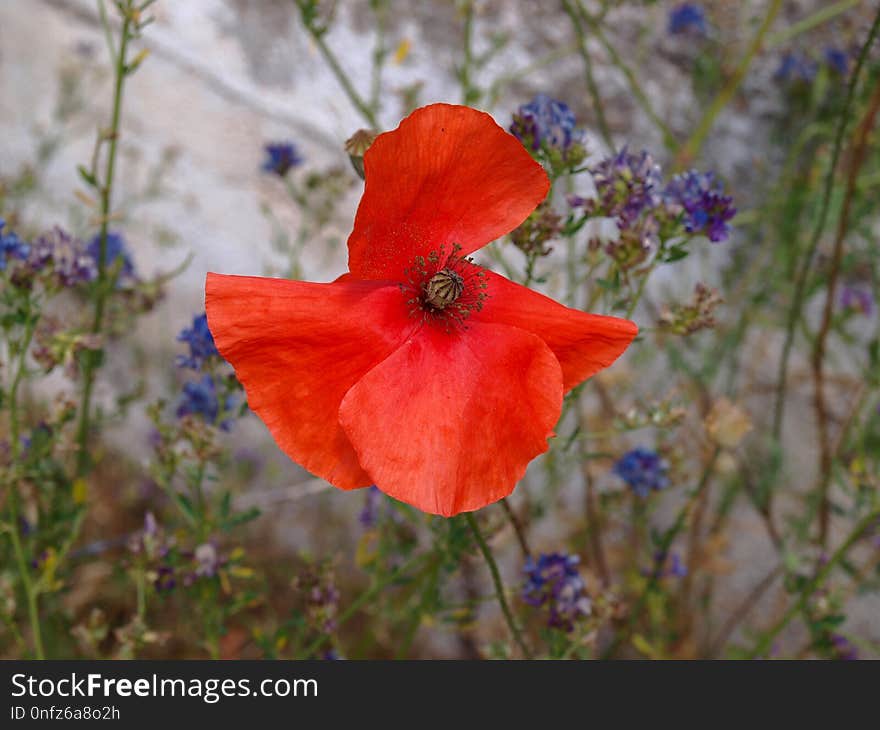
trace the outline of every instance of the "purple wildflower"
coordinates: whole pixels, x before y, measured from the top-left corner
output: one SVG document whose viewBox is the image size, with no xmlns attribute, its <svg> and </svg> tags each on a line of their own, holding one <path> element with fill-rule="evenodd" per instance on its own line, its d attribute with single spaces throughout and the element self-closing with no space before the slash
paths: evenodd
<svg viewBox="0 0 880 730">
<path fill-rule="evenodd" d="M 849 284 L 842 287 L 839 301 L 841 309 L 858 312 L 867 317 L 871 316 L 874 310 L 874 301 L 872 293 L 869 287 Z"/>
<path fill-rule="evenodd" d="M 5 226 L 5 220 L 0 217 L 0 271 L 4 271 L 7 267 L 7 263 L 8 259 L 27 260 L 30 250 L 30 246 L 19 238 L 14 232 L 2 233 Z"/>
<path fill-rule="evenodd" d="M 209 375 L 204 375 L 200 381 L 191 381 L 184 384 L 183 389 L 183 395 L 177 410 L 177 416 L 181 418 L 188 415 L 200 415 L 207 423 L 214 423 L 218 415 L 219 405 L 214 379 Z"/>
<path fill-rule="evenodd" d="M 831 637 L 831 643 L 836 655 L 839 660 L 845 660 L 850 661 L 859 659 L 857 648 L 843 635 L 835 633 Z"/>
<path fill-rule="evenodd" d="M 674 215 L 682 215 L 685 229 L 688 233 L 705 235 L 713 242 L 723 242 L 729 238 L 730 230 L 728 223 L 736 214 L 736 210 L 732 205 L 732 197 L 724 195 L 723 186 L 711 173 L 702 173 L 693 170 L 676 176 L 666 185 L 663 195 L 667 209 Z"/>
<path fill-rule="evenodd" d="M 575 555 L 567 555 L 559 553 L 540 554 L 537 562 L 529 557 L 524 568 L 526 576 L 522 594 L 523 600 L 530 605 L 536 607 L 545 606 L 549 609 L 548 625 L 566 631 L 572 631 L 576 620 L 591 613 L 591 602 L 585 590 L 585 584 L 578 570 L 579 557 Z"/>
<path fill-rule="evenodd" d="M 60 286 L 73 286 L 93 281 L 98 275 L 95 259 L 90 255 L 86 245 L 83 241 L 72 236 L 57 226 L 52 231 L 39 237 L 30 248 L 27 264 L 34 274 L 41 272 L 50 267 L 56 283 Z"/>
<path fill-rule="evenodd" d="M 842 77 L 848 76 L 850 57 L 846 52 L 833 47 L 829 47 L 825 49 L 824 58 L 827 66 Z"/>
<path fill-rule="evenodd" d="M 208 326 L 206 314 L 203 313 L 194 317 L 191 327 L 183 329 L 178 336 L 177 340 L 188 344 L 190 352 L 188 356 L 178 356 L 178 366 L 199 370 L 204 362 L 208 359 L 219 354 Z"/>
<path fill-rule="evenodd" d="M 614 155 L 604 159 L 590 170 L 597 190 L 597 199 L 585 202 L 587 213 L 616 218 L 621 230 L 633 228 L 644 213 L 650 213 L 660 202 L 661 171 L 647 150 L 637 154 L 631 154 L 625 146 Z"/>
<path fill-rule="evenodd" d="M 120 278 L 135 278 L 134 267 L 123 236 L 117 233 L 108 233 L 106 238 L 105 261 L 105 269 L 111 269 L 118 265 L 118 274 Z M 87 248 L 88 254 L 94 259 L 96 267 L 100 261 L 101 240 L 101 234 L 96 234 L 89 243 Z"/>
<path fill-rule="evenodd" d="M 563 157 L 576 146 L 583 148 L 585 137 L 584 130 L 577 128 L 574 114 L 567 105 L 544 94 L 538 94 L 527 104 L 521 106 L 513 115 L 513 121 L 509 129 L 525 146 L 536 152 L 542 149 L 553 150 L 563 153 Z"/>
<path fill-rule="evenodd" d="M 704 36 L 708 33 L 708 28 L 703 8 L 699 4 L 685 2 L 677 6 L 670 11 L 668 19 L 668 33 L 674 35 L 690 34 Z"/>
<path fill-rule="evenodd" d="M 263 171 L 283 177 L 293 168 L 299 166 L 303 161 L 294 144 L 289 142 L 265 144 L 264 149 L 267 156 L 261 168 Z"/>
<path fill-rule="evenodd" d="M 775 79 L 784 83 L 799 84 L 810 84 L 815 77 L 817 69 L 816 63 L 803 54 L 795 51 L 789 51 L 784 54 L 774 75 Z"/>
<path fill-rule="evenodd" d="M 187 416 L 200 416 L 207 424 L 218 425 L 223 431 L 229 431 L 233 423 L 232 419 L 225 419 L 218 424 L 217 419 L 221 412 L 221 405 L 217 392 L 217 386 L 214 377 L 206 373 L 199 381 L 189 381 L 184 384 L 182 395 L 176 413 L 178 419 Z M 228 413 L 234 409 L 236 404 L 236 395 L 229 393 L 223 404 L 223 410 Z"/>
<path fill-rule="evenodd" d="M 626 482 L 636 495 L 644 498 L 653 490 L 661 490 L 669 486 L 668 469 L 668 463 L 657 452 L 639 447 L 624 454 L 616 463 L 613 468 L 614 473 Z"/>
</svg>

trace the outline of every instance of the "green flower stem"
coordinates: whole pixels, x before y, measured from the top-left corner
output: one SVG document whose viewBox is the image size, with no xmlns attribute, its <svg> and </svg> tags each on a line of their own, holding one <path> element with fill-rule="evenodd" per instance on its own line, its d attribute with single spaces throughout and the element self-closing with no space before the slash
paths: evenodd
<svg viewBox="0 0 880 730">
<path fill-rule="evenodd" d="M 527 540 L 523 526 L 506 497 L 499 501 L 513 529 L 522 552 L 525 559 L 531 557 L 532 553 Z"/>
<path fill-rule="evenodd" d="M 862 4 L 865 0 L 842 0 L 821 9 L 804 19 L 778 32 L 767 37 L 766 48 L 774 48 L 788 43 L 795 38 L 829 21 L 852 8 Z"/>
<path fill-rule="evenodd" d="M 646 270 L 642 276 L 637 289 L 627 308 L 625 315 L 625 319 L 631 319 L 639 302 L 644 294 L 649 277 L 658 264 L 659 260 L 659 252 Z"/>
<path fill-rule="evenodd" d="M 16 369 L 9 392 L 11 469 L 13 475 L 9 485 L 8 498 L 10 517 L 10 523 L 8 529 L 17 568 L 25 595 L 34 646 L 34 654 L 37 659 L 45 659 L 39 615 L 38 588 L 32 579 L 19 534 L 21 509 L 19 502 L 20 498 L 15 473 L 18 467 L 21 448 L 20 441 L 20 427 L 18 407 L 18 392 L 26 370 L 26 360 L 35 329 L 35 323 L 29 300 L 25 313 L 25 330 L 17 354 Z"/>
<path fill-rule="evenodd" d="M 772 434 L 776 443 L 780 439 L 785 407 L 787 387 L 788 365 L 794 341 L 795 332 L 804 302 L 808 277 L 828 216 L 835 179 L 836 170 L 843 145 L 843 141 L 850 117 L 850 113 L 859 79 L 869 51 L 880 29 L 880 10 L 878 10 L 866 41 L 862 48 L 855 68 L 848 85 L 846 99 L 840 110 L 830 163 L 826 173 L 824 189 L 818 216 L 797 276 L 794 294 L 787 321 L 786 334 L 778 369 Z"/>
<path fill-rule="evenodd" d="M 699 153 L 718 116 L 731 100 L 743 81 L 754 59 L 762 47 L 765 38 L 773 22 L 779 13 L 783 4 L 782 0 L 773 0 L 771 5 L 761 25 L 750 43 L 746 52 L 729 81 L 720 91 L 707 109 L 690 138 L 680 149 L 677 156 L 675 168 L 679 170 L 688 166 Z"/>
<path fill-rule="evenodd" d="M 846 556 L 849 551 L 880 518 L 880 508 L 872 511 L 859 522 L 847 538 L 807 585 L 800 592 L 798 599 L 774 625 L 759 638 L 754 647 L 746 658 L 753 659 L 764 657 L 770 649 L 773 641 L 786 627 L 797 614 L 804 610 L 810 597 L 822 586 L 833 570 Z"/>
<path fill-rule="evenodd" d="M 591 98 L 596 115 L 596 120 L 603 140 L 610 150 L 614 150 L 613 140 L 605 114 L 599 91 L 593 72 L 593 66 L 587 45 L 585 32 L 580 18 L 575 8 L 569 0 L 563 0 L 563 7 L 570 20 L 574 32 L 577 39 L 577 47 L 583 61 L 586 84 Z"/>
<path fill-rule="evenodd" d="M 461 7 L 464 16 L 463 35 L 463 61 L 459 71 L 459 75 L 462 94 L 462 104 L 469 105 L 479 100 L 480 92 L 472 83 L 472 72 L 474 64 L 473 51 L 473 33 L 474 5 L 473 0 L 464 0 Z"/>
<path fill-rule="evenodd" d="M 659 116 L 639 83 L 635 73 L 625 62 L 604 33 L 599 19 L 592 16 L 587 12 L 580 0 L 576 0 L 576 7 L 581 19 L 587 24 L 608 55 L 613 64 L 624 74 L 631 92 L 645 113 L 661 133 L 667 149 L 675 149 L 676 141 L 669 127 Z"/>
<path fill-rule="evenodd" d="M 317 27 L 309 19 L 308 0 L 294 0 L 301 12 L 304 26 L 318 48 L 346 95 L 371 128 L 376 129 L 380 128 L 375 112 L 357 91 L 336 57 L 324 40 L 325 30 Z"/>
<path fill-rule="evenodd" d="M 684 528 L 691 512 L 709 483 L 721 451 L 717 446 L 709 457 L 697 486 L 691 493 L 679 511 L 673 525 L 664 533 L 657 546 L 656 552 L 659 557 L 655 562 L 655 567 L 630 614 L 628 623 L 624 630 L 618 633 L 610 645 L 603 654 L 603 658 L 610 658 L 614 653 L 630 636 L 647 603 L 649 597 L 657 587 L 662 576 L 662 568 L 671 546 L 676 538 Z"/>
<path fill-rule="evenodd" d="M 468 512 L 465 516 L 480 549 L 485 559 L 493 580 L 497 599 L 514 640 L 525 658 L 532 659 L 533 657 L 515 621 L 507 601 L 504 587 L 497 564 L 472 512 Z"/>
<path fill-rule="evenodd" d="M 100 189 L 101 222 L 97 280 L 94 311 L 91 329 L 92 334 L 99 334 L 103 328 L 106 302 L 114 283 L 112 276 L 108 282 L 106 262 L 108 230 L 112 205 L 112 195 L 119 135 L 124 81 L 129 72 L 126 55 L 133 25 L 137 22 L 134 6 L 130 0 L 125 8 L 120 7 L 123 16 L 118 54 L 114 57 L 114 91 L 111 124 L 109 130 L 102 134 L 109 144 L 103 184 Z M 80 417 L 77 433 L 77 457 L 75 474 L 77 478 L 83 477 L 89 469 L 90 463 L 88 446 L 91 416 L 93 391 L 96 373 L 100 363 L 100 353 L 89 351 L 84 359 L 82 397 L 79 411 Z"/>
</svg>

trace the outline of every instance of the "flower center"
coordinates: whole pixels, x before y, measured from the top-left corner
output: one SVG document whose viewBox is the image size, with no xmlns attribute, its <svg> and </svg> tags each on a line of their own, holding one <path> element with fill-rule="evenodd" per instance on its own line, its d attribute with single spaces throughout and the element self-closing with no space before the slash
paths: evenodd
<svg viewBox="0 0 880 730">
<path fill-rule="evenodd" d="M 464 278 L 454 270 L 444 268 L 430 278 L 424 288 L 425 295 L 424 300 L 427 305 L 441 311 L 459 299 L 464 290 Z"/>
<path fill-rule="evenodd" d="M 449 332 L 455 327 L 465 327 L 465 321 L 474 310 L 479 311 L 488 295 L 486 291 L 487 285 L 485 272 L 469 258 L 459 256 L 460 246 L 454 245 L 451 253 L 445 251 L 442 245 L 438 251 L 432 251 L 427 257 L 417 256 L 413 266 L 405 270 L 407 282 L 399 286 L 408 297 L 406 302 L 410 310 L 410 316 L 420 316 L 426 322 L 439 325 Z"/>
</svg>

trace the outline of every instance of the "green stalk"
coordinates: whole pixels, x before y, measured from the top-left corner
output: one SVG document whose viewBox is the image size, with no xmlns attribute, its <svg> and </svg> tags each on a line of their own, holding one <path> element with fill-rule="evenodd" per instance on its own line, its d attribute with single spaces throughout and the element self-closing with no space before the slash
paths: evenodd
<svg viewBox="0 0 880 730">
<path fill-rule="evenodd" d="M 773 436 L 775 441 L 779 442 L 784 414 L 787 387 L 788 365 L 794 340 L 795 332 L 804 302 L 807 280 L 828 216 L 834 184 L 836 170 L 840 156 L 854 98 L 859 79 L 869 51 L 880 29 L 880 10 L 878 10 L 866 41 L 862 48 L 855 68 L 848 85 L 846 98 L 839 115 L 830 164 L 825 177 L 824 189 L 819 212 L 802 265 L 797 277 L 792 305 L 788 317 L 785 338 L 777 376 L 773 426 Z"/>
<path fill-rule="evenodd" d="M 796 37 L 817 27 L 829 21 L 852 8 L 864 2 L 864 0 L 842 0 L 821 9 L 804 19 L 779 32 L 770 35 L 767 39 L 766 48 L 773 48 L 786 44 Z"/>
<path fill-rule="evenodd" d="M 639 83 L 635 73 L 626 63 L 604 33 L 600 20 L 590 15 L 579 0 L 577 0 L 577 9 L 582 19 L 589 27 L 608 55 L 613 64 L 624 74 L 631 92 L 645 113 L 661 133 L 667 149 L 675 149 L 676 141 L 669 127 L 660 117 L 655 110 L 650 100 Z"/>
<path fill-rule="evenodd" d="M 34 645 L 34 652 L 37 659 L 45 659 L 39 615 L 38 590 L 31 577 L 29 567 L 19 535 L 20 512 L 18 485 L 14 476 L 10 482 L 9 495 L 10 521 L 9 532 L 16 564 L 25 594 L 29 619 Z M 19 464 L 20 450 L 20 427 L 18 407 L 18 393 L 26 368 L 26 357 L 34 334 L 35 322 L 30 310 L 29 298 L 26 313 L 25 331 L 17 355 L 16 371 L 11 386 L 9 396 L 10 417 L 11 461 L 13 473 Z"/>
<path fill-rule="evenodd" d="M 129 4 L 123 14 L 119 53 L 115 58 L 114 76 L 115 80 L 111 126 L 105 137 L 110 141 L 103 185 L 100 190 L 101 210 L 101 225 L 95 305 L 91 329 L 92 334 L 99 334 L 103 328 L 106 303 L 113 281 L 108 279 L 106 263 L 108 230 L 112 203 L 112 194 L 120 125 L 124 80 L 128 72 L 126 64 L 126 54 L 134 20 L 133 7 Z M 89 469 L 89 452 L 88 447 L 93 391 L 100 354 L 90 351 L 84 359 L 83 374 L 83 386 L 77 437 L 76 478 L 82 478 Z"/>
<path fill-rule="evenodd" d="M 338 60 L 324 40 L 324 30 L 316 27 L 308 20 L 306 0 L 294 0 L 302 14 L 304 27 L 312 38 L 348 98 L 353 105 L 361 114 L 372 129 L 379 129 L 380 127 L 374 111 L 370 106 L 359 94 Z"/>
<path fill-rule="evenodd" d="M 532 659 L 533 657 L 515 621 L 506 598 L 503 584 L 497 564 L 473 514 L 469 511 L 465 516 L 490 571 L 495 589 L 497 599 L 501 608 L 508 626 L 515 642 L 526 659 Z"/>
<path fill-rule="evenodd" d="M 582 23 L 575 9 L 569 0 L 563 0 L 563 7 L 571 22 L 577 41 L 579 52 L 583 61 L 586 83 L 595 109 L 597 124 L 604 142 L 610 150 L 614 151 L 613 139 L 605 116 L 604 109 L 592 69 L 593 65 L 586 42 L 586 37 Z"/>
<path fill-rule="evenodd" d="M 699 153 L 719 114 L 728 104 L 742 83 L 754 59 L 762 47 L 763 42 L 769 29 L 782 7 L 782 0 L 773 0 L 772 4 L 756 34 L 751 41 L 745 55 L 740 62 L 732 77 L 717 95 L 704 114 L 690 138 L 681 148 L 678 153 L 676 167 L 680 169 L 687 166 Z"/>
</svg>

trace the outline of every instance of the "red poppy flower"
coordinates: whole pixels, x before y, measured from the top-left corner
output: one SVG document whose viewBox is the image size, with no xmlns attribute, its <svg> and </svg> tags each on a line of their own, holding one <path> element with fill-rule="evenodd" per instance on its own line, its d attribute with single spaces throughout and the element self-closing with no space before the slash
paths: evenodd
<svg viewBox="0 0 880 730">
<path fill-rule="evenodd" d="M 576 311 L 473 264 L 467 255 L 518 226 L 545 197 L 550 186 L 546 174 L 516 139 L 504 131 L 486 114 L 466 107 L 436 104 L 415 111 L 395 130 L 378 136 L 364 157 L 366 186 L 348 243 L 350 272 L 329 284 L 208 273 L 206 288 L 207 320 L 220 353 L 233 365 L 250 402 L 281 448 L 295 461 L 342 490 L 376 485 L 384 492 L 425 511 L 447 516 L 478 509 L 509 494 L 534 457 L 546 451 L 560 413 L 563 394 L 617 359 L 638 332 L 630 321 Z"/>
</svg>

